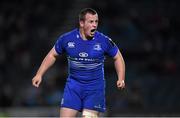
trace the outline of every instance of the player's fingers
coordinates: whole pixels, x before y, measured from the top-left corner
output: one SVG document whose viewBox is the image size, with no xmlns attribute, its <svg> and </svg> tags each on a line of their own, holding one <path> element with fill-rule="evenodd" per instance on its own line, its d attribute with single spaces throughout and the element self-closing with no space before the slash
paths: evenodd
<svg viewBox="0 0 180 118">
<path fill-rule="evenodd" d="M 34 85 L 34 81 L 35 81 L 33 77 L 32 82 L 33 86 Z"/>
<path fill-rule="evenodd" d="M 38 87 L 36 85 L 36 81 L 34 79 L 32 82 L 33 86 Z"/>
<path fill-rule="evenodd" d="M 40 79 L 37 83 L 37 87 L 39 87 L 39 86 L 41 82 L 41 81 Z"/>
<path fill-rule="evenodd" d="M 119 89 L 121 89 L 125 88 L 125 83 L 123 82 L 119 82 L 117 86 L 118 86 Z"/>
<path fill-rule="evenodd" d="M 120 88 L 120 84 L 121 83 L 117 82 L 117 87 Z"/>
<path fill-rule="evenodd" d="M 119 88 L 122 84 L 122 82 L 118 81 L 117 84 L 117 85 Z"/>
<path fill-rule="evenodd" d="M 117 86 L 120 86 L 120 82 L 118 80 L 117 82 Z"/>
<path fill-rule="evenodd" d="M 38 80 L 34 80 L 36 79 L 32 80 L 33 86 L 38 87 L 39 87 L 40 81 Z"/>
<path fill-rule="evenodd" d="M 123 89 L 126 87 L 118 87 L 118 89 L 122 90 Z"/>
</svg>

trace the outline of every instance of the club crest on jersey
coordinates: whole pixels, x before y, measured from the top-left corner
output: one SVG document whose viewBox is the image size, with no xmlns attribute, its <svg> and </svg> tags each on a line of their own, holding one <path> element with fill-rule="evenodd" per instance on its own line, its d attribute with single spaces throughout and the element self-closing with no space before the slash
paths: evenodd
<svg viewBox="0 0 180 118">
<path fill-rule="evenodd" d="M 74 48 L 75 47 L 75 43 L 73 42 L 68 42 L 68 48 Z"/>
<path fill-rule="evenodd" d="M 84 52 L 80 52 L 79 55 L 81 57 L 88 57 L 88 53 Z"/>
<path fill-rule="evenodd" d="M 95 44 L 93 48 L 93 49 L 98 51 L 101 50 L 102 50 L 101 45 L 99 44 Z"/>
</svg>

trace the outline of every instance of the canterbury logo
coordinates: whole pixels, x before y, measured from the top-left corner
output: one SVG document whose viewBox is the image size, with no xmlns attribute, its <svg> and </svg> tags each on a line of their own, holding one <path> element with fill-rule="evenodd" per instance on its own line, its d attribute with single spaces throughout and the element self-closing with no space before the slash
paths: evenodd
<svg viewBox="0 0 180 118">
<path fill-rule="evenodd" d="M 75 43 L 73 42 L 68 42 L 68 47 L 70 48 L 74 48 L 75 47 Z"/>
<path fill-rule="evenodd" d="M 83 57 L 88 57 L 88 53 L 84 52 L 82 52 L 78 54 L 80 55 L 78 56 Z"/>
</svg>

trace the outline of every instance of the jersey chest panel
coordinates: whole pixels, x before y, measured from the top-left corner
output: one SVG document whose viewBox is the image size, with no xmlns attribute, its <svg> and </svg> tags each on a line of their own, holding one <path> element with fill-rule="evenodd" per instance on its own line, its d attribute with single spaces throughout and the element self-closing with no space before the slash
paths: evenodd
<svg viewBox="0 0 180 118">
<path fill-rule="evenodd" d="M 101 43 L 95 42 L 87 43 L 89 42 L 81 42 L 69 41 L 68 43 L 67 41 L 67 46 L 65 48 L 67 55 L 68 56 L 73 58 L 77 58 L 79 60 L 86 61 L 90 60 L 88 61 L 95 60 L 102 60 L 100 59 L 104 58 L 104 53 L 103 48 Z"/>
</svg>

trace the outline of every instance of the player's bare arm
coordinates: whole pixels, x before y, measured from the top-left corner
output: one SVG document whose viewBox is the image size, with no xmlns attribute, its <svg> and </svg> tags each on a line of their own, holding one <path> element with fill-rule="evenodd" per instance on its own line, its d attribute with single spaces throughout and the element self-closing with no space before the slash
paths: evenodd
<svg viewBox="0 0 180 118">
<path fill-rule="evenodd" d="M 124 88 L 125 88 L 125 63 L 121 53 L 120 52 L 119 50 L 118 52 L 114 57 L 114 63 L 115 67 L 118 77 L 117 83 L 117 87 L 121 89 Z"/>
<path fill-rule="evenodd" d="M 40 84 L 42 80 L 42 77 L 47 70 L 53 65 L 56 60 L 57 55 L 58 56 L 57 52 L 56 52 L 54 47 L 53 47 L 46 56 L 42 62 L 36 74 L 32 80 L 32 82 L 33 86 L 38 87 L 39 87 Z"/>
</svg>

